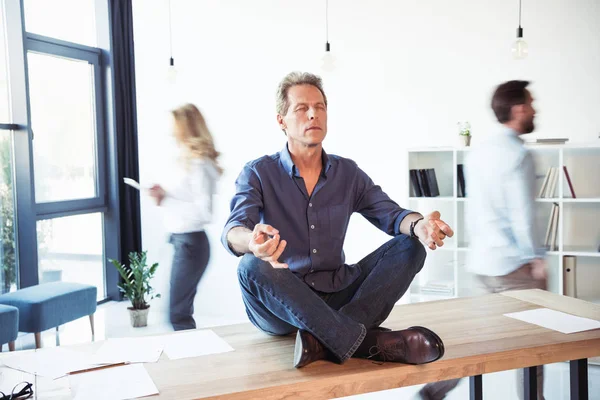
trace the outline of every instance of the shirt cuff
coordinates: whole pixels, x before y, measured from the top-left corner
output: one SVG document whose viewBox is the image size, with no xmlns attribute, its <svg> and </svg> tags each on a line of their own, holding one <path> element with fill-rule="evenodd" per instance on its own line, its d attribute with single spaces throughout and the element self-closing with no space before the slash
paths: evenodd
<svg viewBox="0 0 600 400">
<path fill-rule="evenodd" d="M 227 236 L 230 230 L 236 227 L 244 227 L 248 229 L 252 229 L 243 223 L 239 221 L 232 221 L 225 225 L 225 226 L 222 233 L 221 242 L 222 244 L 229 253 L 237 257 L 239 257 L 243 255 L 243 254 L 237 252 L 231 248 L 228 241 Z"/>
<path fill-rule="evenodd" d="M 415 213 L 415 211 L 409 210 L 404 210 L 398 215 L 394 224 L 394 230 L 395 236 L 397 236 L 401 234 L 400 230 L 400 226 L 403 219 L 408 215 L 412 213 Z"/>
</svg>

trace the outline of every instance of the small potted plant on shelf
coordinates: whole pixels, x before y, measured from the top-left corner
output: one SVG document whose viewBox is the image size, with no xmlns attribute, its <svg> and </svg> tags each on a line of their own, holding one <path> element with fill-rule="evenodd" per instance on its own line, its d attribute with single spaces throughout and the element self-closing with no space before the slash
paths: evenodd
<svg viewBox="0 0 600 400">
<path fill-rule="evenodd" d="M 469 122 L 458 122 L 459 131 L 459 135 L 461 139 L 461 144 L 466 147 L 470 146 L 471 136 L 471 127 Z"/>
<path fill-rule="evenodd" d="M 147 252 L 143 251 L 140 253 L 132 251 L 129 255 L 129 265 L 122 265 L 118 260 L 108 259 L 117 269 L 122 279 L 121 283 L 118 286 L 120 290 L 131 302 L 132 307 L 128 307 L 131 323 L 133 327 L 143 327 L 147 326 L 147 319 L 150 306 L 147 302 L 155 298 L 160 298 L 160 294 L 153 295 L 154 289 L 150 286 L 150 282 L 154 275 L 159 263 L 155 263 L 150 266 L 147 265 Z"/>
</svg>

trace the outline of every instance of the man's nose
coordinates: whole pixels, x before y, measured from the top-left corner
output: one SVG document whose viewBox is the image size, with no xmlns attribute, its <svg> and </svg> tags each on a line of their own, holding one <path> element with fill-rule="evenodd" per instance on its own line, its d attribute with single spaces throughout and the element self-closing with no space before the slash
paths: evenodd
<svg viewBox="0 0 600 400">
<path fill-rule="evenodd" d="M 308 118 L 311 120 L 315 119 L 316 113 L 314 109 L 313 108 L 309 108 L 308 113 Z"/>
</svg>

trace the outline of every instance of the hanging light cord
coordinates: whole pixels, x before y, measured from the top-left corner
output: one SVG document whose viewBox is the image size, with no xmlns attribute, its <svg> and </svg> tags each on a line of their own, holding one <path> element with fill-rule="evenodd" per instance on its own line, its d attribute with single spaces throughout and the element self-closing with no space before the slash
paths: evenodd
<svg viewBox="0 0 600 400">
<path fill-rule="evenodd" d="M 521 6 L 522 0 L 519 0 L 519 27 L 521 27 Z"/>
<path fill-rule="evenodd" d="M 328 44 L 328 0 L 326 0 L 326 41 Z"/>
<path fill-rule="evenodd" d="M 169 8 L 169 38 L 170 58 L 170 65 L 174 65 L 174 62 L 172 54 L 172 28 L 171 9 L 171 0 L 169 0 L 168 4 Z"/>
</svg>

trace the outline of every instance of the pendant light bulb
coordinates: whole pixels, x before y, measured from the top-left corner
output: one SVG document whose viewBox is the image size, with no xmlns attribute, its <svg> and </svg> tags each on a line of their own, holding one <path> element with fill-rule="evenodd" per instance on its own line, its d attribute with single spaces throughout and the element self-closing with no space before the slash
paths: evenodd
<svg viewBox="0 0 600 400">
<path fill-rule="evenodd" d="M 170 62 L 167 73 L 167 80 L 169 84 L 173 85 L 176 83 L 178 74 L 174 64 L 174 60 L 171 56 L 170 61 Z"/>
<path fill-rule="evenodd" d="M 326 42 L 326 50 L 321 60 L 321 69 L 325 72 L 332 72 L 335 68 L 335 58 L 331 52 L 330 49 L 330 44 Z"/>
<path fill-rule="evenodd" d="M 330 45 L 328 38 L 328 0 L 326 0 L 325 20 L 326 42 L 325 48 L 325 52 L 321 58 L 321 70 L 324 72 L 332 72 L 335 68 L 335 58 L 331 52 Z"/>
<path fill-rule="evenodd" d="M 517 40 L 513 43 L 512 48 L 512 54 L 514 59 L 523 59 L 527 57 L 528 53 L 528 45 L 523 38 L 523 29 L 521 26 L 521 0 L 519 2 L 519 25 L 517 29 Z"/>
</svg>

